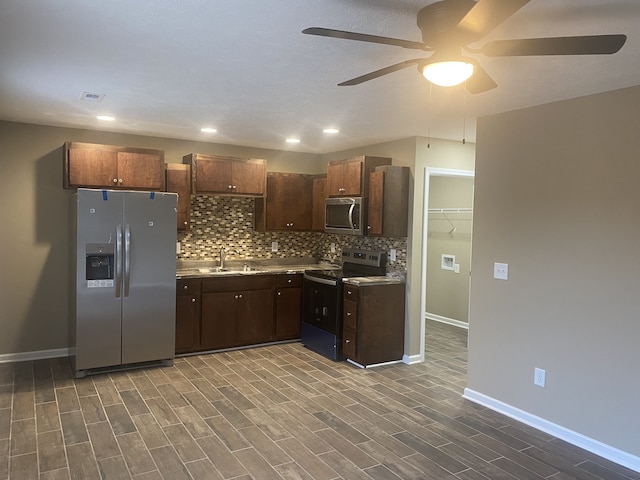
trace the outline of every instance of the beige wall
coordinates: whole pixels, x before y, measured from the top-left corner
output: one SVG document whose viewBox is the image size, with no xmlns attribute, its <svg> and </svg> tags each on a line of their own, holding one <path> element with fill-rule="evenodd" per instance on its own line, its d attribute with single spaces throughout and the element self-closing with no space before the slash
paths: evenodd
<svg viewBox="0 0 640 480">
<path fill-rule="evenodd" d="M 0 223 L 2 227 L 0 255 L 0 354 L 67 348 L 68 302 L 68 210 L 71 191 L 62 189 L 63 142 L 72 141 L 143 147 L 165 150 L 166 162 L 181 162 L 183 155 L 194 152 L 266 158 L 269 170 L 317 173 L 324 171 L 325 165 L 317 155 L 246 148 L 152 137 L 137 136 L 85 130 L 57 128 L 0 121 L 0 142 L 2 154 L 0 161 L 0 176 L 4 184 L 0 192 Z"/>
<path fill-rule="evenodd" d="M 471 240 L 472 212 L 452 213 L 428 213 L 428 220 L 426 298 L 426 312 L 441 317 L 466 323 L 468 319 L 469 279 L 471 264 Z M 473 177 L 431 176 L 429 184 L 429 209 L 438 208 L 473 208 Z M 459 268 L 458 273 L 442 268 L 442 254 L 454 255 Z"/>
<path fill-rule="evenodd" d="M 484 118 L 478 124 L 473 241 L 473 267 L 471 287 L 468 388 L 635 456 L 640 456 L 640 384 L 638 376 L 640 327 L 640 216 L 638 210 L 640 203 L 640 144 L 637 140 L 640 97 L 640 86 Z M 492 280 L 493 262 L 509 263 L 509 281 Z M 534 366 L 547 370 L 545 389 L 533 385 Z"/>
</svg>

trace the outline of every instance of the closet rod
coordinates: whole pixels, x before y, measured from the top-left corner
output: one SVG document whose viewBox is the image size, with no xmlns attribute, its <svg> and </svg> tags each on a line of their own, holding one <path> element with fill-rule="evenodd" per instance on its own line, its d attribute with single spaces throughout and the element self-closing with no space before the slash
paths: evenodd
<svg viewBox="0 0 640 480">
<path fill-rule="evenodd" d="M 430 213 L 462 213 L 471 212 L 474 210 L 471 208 L 429 208 L 428 211 Z"/>
</svg>

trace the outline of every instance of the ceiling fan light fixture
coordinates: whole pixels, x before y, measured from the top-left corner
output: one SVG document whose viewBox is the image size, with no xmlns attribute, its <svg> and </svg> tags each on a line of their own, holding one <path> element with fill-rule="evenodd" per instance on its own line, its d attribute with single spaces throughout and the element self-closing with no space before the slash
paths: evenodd
<svg viewBox="0 0 640 480">
<path fill-rule="evenodd" d="M 438 61 L 426 64 L 422 69 L 423 76 L 430 82 L 439 86 L 448 87 L 458 85 L 470 78 L 474 71 L 474 64 L 463 60 L 454 60 L 452 61 Z"/>
</svg>

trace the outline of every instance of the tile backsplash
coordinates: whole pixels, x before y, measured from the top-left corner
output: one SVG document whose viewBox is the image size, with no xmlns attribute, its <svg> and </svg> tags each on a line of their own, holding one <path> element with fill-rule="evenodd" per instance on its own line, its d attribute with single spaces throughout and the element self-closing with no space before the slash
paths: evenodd
<svg viewBox="0 0 640 480">
<path fill-rule="evenodd" d="M 181 246 L 181 253 L 177 254 L 178 259 L 203 260 L 219 260 L 219 248 L 236 249 L 240 255 L 230 254 L 229 259 L 264 259 L 302 257 L 312 257 L 329 259 L 338 262 L 342 248 L 351 247 L 358 247 L 370 250 L 382 250 L 388 253 L 391 248 L 396 248 L 396 262 L 388 261 L 388 271 L 406 271 L 407 257 L 407 238 L 386 238 L 327 234 L 319 232 L 254 232 L 254 198 L 199 195 L 191 195 L 191 229 L 187 232 L 178 232 L 178 240 Z M 272 252 L 272 242 L 278 242 L 278 252 Z M 331 252 L 331 243 L 335 244 L 335 253 Z"/>
</svg>

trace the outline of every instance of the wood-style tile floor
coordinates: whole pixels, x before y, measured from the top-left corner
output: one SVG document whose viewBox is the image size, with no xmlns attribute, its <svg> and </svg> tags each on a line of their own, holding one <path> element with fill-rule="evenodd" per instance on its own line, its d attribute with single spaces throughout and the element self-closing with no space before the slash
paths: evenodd
<svg viewBox="0 0 640 480">
<path fill-rule="evenodd" d="M 176 359 L 175 366 L 108 374 L 74 380 L 66 358 L 0 365 L 0 479 L 137 479 L 141 480 L 220 479 L 493 479 L 640 479 L 640 475 L 461 398 L 466 378 L 466 331 L 429 321 L 427 328 L 427 362 L 410 366 L 401 364 L 364 370 L 325 359 L 295 343 Z"/>
</svg>

